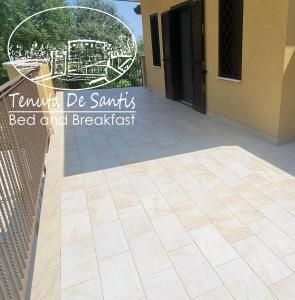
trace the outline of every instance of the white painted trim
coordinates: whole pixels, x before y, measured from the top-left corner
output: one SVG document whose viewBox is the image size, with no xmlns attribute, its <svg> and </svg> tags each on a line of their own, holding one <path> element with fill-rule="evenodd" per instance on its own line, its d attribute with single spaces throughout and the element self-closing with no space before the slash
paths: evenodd
<svg viewBox="0 0 295 300">
<path fill-rule="evenodd" d="M 257 137 L 262 138 L 270 143 L 278 146 L 291 143 L 295 143 L 295 136 L 293 136 L 286 138 L 275 137 L 268 134 L 260 130 L 246 125 L 241 123 L 239 123 L 224 116 L 218 114 L 208 110 L 207 115 L 209 116 L 224 122 L 225 123 L 229 125 L 234 125 L 244 129 L 245 130 L 249 133 L 252 134 Z"/>
<path fill-rule="evenodd" d="M 223 77 L 217 76 L 217 79 L 228 81 L 239 83 L 242 81 L 240 80 L 234 79 Z"/>
<path fill-rule="evenodd" d="M 212 118 L 213 117 L 216 121 L 216 119 L 228 125 L 232 125 L 240 128 L 253 135 L 254 136 L 261 138 L 262 138 L 270 143 L 275 145 L 279 145 L 283 143 L 276 137 L 270 135 L 260 130 L 238 122 L 221 115 L 211 111 L 208 111 L 207 114 L 208 116 Z"/>
</svg>

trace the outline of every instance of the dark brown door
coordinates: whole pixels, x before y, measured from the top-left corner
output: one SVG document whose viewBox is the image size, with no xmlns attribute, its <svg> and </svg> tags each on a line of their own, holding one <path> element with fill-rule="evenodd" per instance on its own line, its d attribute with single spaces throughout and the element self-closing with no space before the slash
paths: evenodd
<svg viewBox="0 0 295 300">
<path fill-rule="evenodd" d="M 203 0 L 198 0 L 194 1 L 187 1 L 171 8 L 171 10 L 162 14 L 162 30 L 164 65 L 166 92 L 166 96 L 171 99 L 191 103 L 194 109 L 202 113 L 206 113 L 205 82 L 204 40 L 204 5 Z"/>
</svg>

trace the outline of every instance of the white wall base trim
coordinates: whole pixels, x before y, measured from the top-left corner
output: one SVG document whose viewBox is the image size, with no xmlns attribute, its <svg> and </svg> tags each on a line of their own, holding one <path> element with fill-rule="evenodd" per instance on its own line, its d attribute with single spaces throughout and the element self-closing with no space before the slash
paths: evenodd
<svg viewBox="0 0 295 300">
<path fill-rule="evenodd" d="M 207 114 L 210 118 L 211 117 L 215 118 L 224 123 L 230 125 L 238 126 L 242 128 L 248 132 L 248 133 L 253 134 L 264 139 L 272 144 L 277 145 L 281 145 L 289 143 L 295 142 L 295 135 L 294 137 L 286 138 L 277 138 L 259 130 L 240 123 L 218 114 L 208 110 Z"/>
</svg>

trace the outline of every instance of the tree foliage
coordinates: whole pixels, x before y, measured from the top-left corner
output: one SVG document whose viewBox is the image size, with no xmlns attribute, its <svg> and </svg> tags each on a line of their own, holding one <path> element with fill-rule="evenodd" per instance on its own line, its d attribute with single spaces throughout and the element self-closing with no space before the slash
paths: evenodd
<svg viewBox="0 0 295 300">
<path fill-rule="evenodd" d="M 6 81 L 7 79 L 6 71 L 1 67 L 3 62 L 8 61 L 7 46 L 9 38 L 13 30 L 17 25 L 28 17 L 42 10 L 49 8 L 68 5 L 65 0 L 47 0 L 43 1 L 37 0 L 0 0 L 0 14 L 1 26 L 0 49 L 0 84 Z M 40 31 L 29 21 L 16 32 L 13 38 L 23 45 L 29 46 L 35 41 L 41 44 L 44 43 L 57 43 L 62 36 L 66 34 L 65 30 L 67 22 L 67 17 L 63 15 L 57 10 L 51 14 L 50 18 L 42 20 L 45 25 L 43 26 L 47 30 Z M 61 22 L 64 22 L 64 26 L 60 26 Z"/>
</svg>

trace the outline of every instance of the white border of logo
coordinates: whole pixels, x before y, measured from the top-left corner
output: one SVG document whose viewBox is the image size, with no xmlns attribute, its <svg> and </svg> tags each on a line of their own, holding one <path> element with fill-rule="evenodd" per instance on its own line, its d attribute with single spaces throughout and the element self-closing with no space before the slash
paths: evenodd
<svg viewBox="0 0 295 300">
<path fill-rule="evenodd" d="M 134 34 L 127 24 L 126 24 L 121 20 L 117 17 L 111 14 L 98 9 L 82 6 L 62 6 L 58 7 L 55 7 L 43 10 L 32 15 L 23 20 L 23 21 L 16 26 L 10 35 L 7 46 L 7 51 L 9 59 L 13 66 L 16 71 L 22 76 L 34 83 L 41 86 L 48 88 L 52 88 L 56 90 L 62 90 L 62 91 L 66 90 L 79 91 L 84 90 L 88 90 L 104 86 L 96 86 L 78 89 L 71 89 L 52 87 L 48 86 L 44 84 L 38 83 L 33 80 L 25 75 L 19 70 L 11 59 L 10 52 L 10 45 L 11 39 L 14 34 L 20 26 L 28 20 L 36 16 L 45 12 L 54 10 L 63 9 L 85 9 L 99 12 L 109 16 L 113 18 L 123 25 L 130 33 L 133 39 L 135 47 L 135 53 L 129 68 L 120 76 L 119 76 L 107 83 L 108 84 L 117 80 L 120 78 L 130 69 L 134 62 L 136 58 L 137 54 L 137 43 Z"/>
</svg>

